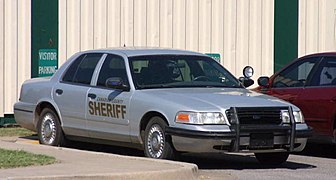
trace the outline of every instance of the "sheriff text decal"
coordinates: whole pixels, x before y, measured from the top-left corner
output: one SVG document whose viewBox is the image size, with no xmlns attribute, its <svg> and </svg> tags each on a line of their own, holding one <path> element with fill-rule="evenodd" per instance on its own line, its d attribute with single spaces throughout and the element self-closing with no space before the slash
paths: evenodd
<svg viewBox="0 0 336 180">
<path fill-rule="evenodd" d="M 114 99 L 113 101 L 109 101 L 101 98 L 100 100 L 98 97 L 98 101 L 89 101 L 88 108 L 89 106 L 89 114 L 91 115 L 108 117 L 115 118 L 119 118 L 124 119 L 127 111 L 126 109 L 126 105 L 122 104 L 120 104 L 124 101 Z"/>
</svg>

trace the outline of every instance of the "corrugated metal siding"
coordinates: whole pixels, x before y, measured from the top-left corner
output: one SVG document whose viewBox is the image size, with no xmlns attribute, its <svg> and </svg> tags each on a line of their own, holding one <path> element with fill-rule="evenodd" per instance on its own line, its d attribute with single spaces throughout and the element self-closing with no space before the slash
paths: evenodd
<svg viewBox="0 0 336 180">
<path fill-rule="evenodd" d="M 157 46 L 191 50 L 207 53 L 220 53 L 222 64 L 237 76 L 241 75 L 242 68 L 246 65 L 253 65 L 256 71 L 255 78 L 263 74 L 268 75 L 272 74 L 273 60 L 273 1 L 265 0 L 229 0 L 225 1 L 219 0 L 69 0 L 59 0 L 59 63 L 61 64 L 69 57 L 77 51 L 107 47 L 125 46 Z M 0 90 L 0 117 L 7 113 L 12 113 L 13 104 L 17 101 L 21 85 L 24 80 L 30 78 L 31 70 L 31 38 L 31 1 L 7 0 L 0 0 L 0 54 L 0 79 L 1 83 Z"/>
<path fill-rule="evenodd" d="M 274 1 L 264 0 L 262 2 L 262 16 L 261 23 L 262 21 L 261 36 L 262 36 L 261 43 L 261 55 L 262 59 L 261 64 L 262 68 L 262 75 L 266 75 L 270 76 L 273 72 L 274 63 L 274 6 Z M 260 76 L 255 76 L 256 78 Z"/>
<path fill-rule="evenodd" d="M 4 96 L 5 98 L 4 89 L 4 52 L 4 43 L 5 45 L 4 38 L 4 12 L 5 14 L 4 7 L 4 0 L 0 0 L 0 117 L 3 117 L 4 113 Z"/>
<path fill-rule="evenodd" d="M 125 46 L 157 46 L 191 50 L 206 53 L 220 53 L 221 57 L 221 63 L 237 76 L 241 76 L 243 67 L 247 65 L 252 65 L 255 69 L 255 77 L 262 75 L 271 75 L 273 72 L 273 26 L 274 2 L 269 0 L 229 0 L 225 1 L 219 0 L 94 0 L 73 0 L 69 1 L 59 0 L 59 63 L 62 64 L 66 59 L 77 51 L 107 47 Z"/>
<path fill-rule="evenodd" d="M 0 118 L 5 114 L 9 114 L 13 113 L 13 104 L 18 100 L 20 88 L 23 81 L 30 78 L 30 73 L 31 66 L 30 59 L 31 39 L 30 41 L 31 23 L 31 1 L 7 0 L 0 0 L 0 71 Z"/>
<path fill-rule="evenodd" d="M 332 51 L 336 50 L 336 0 L 300 0 L 299 3 L 299 50 L 298 54 L 301 56 L 308 54 L 317 52 Z"/>
<path fill-rule="evenodd" d="M 255 77 L 262 75 L 272 75 L 273 68 L 274 1 L 266 0 L 137 0 L 59 0 L 59 63 L 61 64 L 69 57 L 77 51 L 106 47 L 129 46 L 158 46 L 192 50 L 207 53 L 220 53 L 222 64 L 237 76 L 241 75 L 242 68 L 246 65 L 254 66 L 256 72 Z M 17 101 L 21 85 L 24 80 L 30 78 L 31 63 L 30 59 L 31 53 L 31 1 L 7 0 L 0 0 L 0 113 L 0 117 L 8 113 L 12 113 L 13 104 Z M 299 56 L 315 52 L 336 51 L 336 0 L 299 0 Z"/>
<path fill-rule="evenodd" d="M 4 49 L 5 49 L 4 56 L 5 63 L 4 64 L 4 94 L 6 95 L 4 98 L 4 113 L 12 112 L 13 102 L 17 101 L 17 96 L 18 86 L 17 88 L 18 80 L 17 82 L 18 72 L 17 68 L 18 64 L 18 8 L 18 4 L 17 0 L 5 0 L 5 12 L 4 23 L 5 33 L 4 40 L 5 44 Z"/>
</svg>

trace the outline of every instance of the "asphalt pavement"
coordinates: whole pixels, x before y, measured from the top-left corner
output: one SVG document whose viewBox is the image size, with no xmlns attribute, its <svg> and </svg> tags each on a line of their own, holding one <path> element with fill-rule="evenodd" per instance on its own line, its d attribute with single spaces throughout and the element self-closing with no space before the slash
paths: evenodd
<svg viewBox="0 0 336 180">
<path fill-rule="evenodd" d="M 141 157 L 132 157 L 108 153 L 96 152 L 59 147 L 54 147 L 41 145 L 35 140 L 13 137 L 0 138 L 0 147 L 5 149 L 18 150 L 22 150 L 37 154 L 43 154 L 55 157 L 57 159 L 57 163 L 43 166 L 32 166 L 19 168 L 5 169 L 0 169 L 0 179 L 53 179 L 57 180 L 62 179 L 175 179 L 197 179 L 198 169 L 197 165 L 188 163 L 173 161 L 152 159 Z"/>
</svg>

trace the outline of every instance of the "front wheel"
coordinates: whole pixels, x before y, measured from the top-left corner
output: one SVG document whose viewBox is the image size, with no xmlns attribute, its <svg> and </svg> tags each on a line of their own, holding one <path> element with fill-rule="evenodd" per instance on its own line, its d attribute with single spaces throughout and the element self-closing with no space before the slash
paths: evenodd
<svg viewBox="0 0 336 180">
<path fill-rule="evenodd" d="M 151 118 L 145 130 L 144 148 L 144 152 L 147 157 L 158 159 L 174 159 L 175 153 L 175 152 L 168 137 L 166 137 L 165 132 L 164 130 L 167 125 L 164 120 L 160 117 L 156 116 L 156 117 Z"/>
<path fill-rule="evenodd" d="M 288 157 L 289 157 L 289 153 L 287 152 L 278 152 L 274 153 L 255 153 L 255 156 L 258 161 L 262 164 L 269 165 L 279 165 L 287 161 Z"/>
<path fill-rule="evenodd" d="M 62 131 L 59 119 L 57 115 L 54 111 L 49 108 L 46 108 L 42 110 L 41 115 L 39 119 L 38 126 L 37 125 L 38 133 L 39 143 L 42 144 L 54 146 L 60 146 L 64 145 L 65 140 L 64 137 L 63 131 Z"/>
</svg>

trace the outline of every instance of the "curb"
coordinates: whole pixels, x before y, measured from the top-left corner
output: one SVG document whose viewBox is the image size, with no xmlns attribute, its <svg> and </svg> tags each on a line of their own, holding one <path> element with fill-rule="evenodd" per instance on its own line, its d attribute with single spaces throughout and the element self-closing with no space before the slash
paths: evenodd
<svg viewBox="0 0 336 180">
<path fill-rule="evenodd" d="M 74 153 L 83 153 L 102 156 L 116 158 L 127 161 L 134 161 L 138 166 L 142 163 L 147 164 L 153 163 L 165 165 L 170 165 L 174 168 L 169 169 L 155 170 L 158 168 L 145 171 L 147 170 L 142 170 L 135 169 L 130 172 L 115 172 L 111 173 L 107 172 L 103 172 L 95 173 L 91 171 L 90 173 L 86 174 L 85 173 L 81 174 L 76 173 L 71 175 L 71 171 L 65 175 L 32 175 L 25 177 L 12 177 L 8 176 L 7 179 L 19 180 L 23 179 L 27 180 L 46 179 L 64 180 L 73 179 L 137 179 L 175 179 L 197 179 L 198 169 L 197 165 L 188 163 L 171 161 L 167 160 L 163 160 L 153 159 L 141 157 L 133 157 L 114 154 L 110 154 L 101 152 L 96 152 L 74 149 L 67 148 L 61 147 L 41 146 L 42 150 L 43 149 L 53 148 L 55 150 L 59 150 L 66 151 Z M 21 146 L 23 150 L 30 152 L 36 153 L 28 147 L 36 147 L 36 145 L 18 140 L 16 142 L 10 141 L 12 142 L 7 141 L 7 143 L 12 143 L 16 146 Z M 2 148 L 8 149 L 12 149 L 14 148 L 4 147 Z M 42 153 L 38 152 L 40 154 L 42 154 L 51 155 L 47 153 Z M 116 166 L 115 164 L 112 166 Z"/>
<path fill-rule="evenodd" d="M 41 176 L 19 177 L 10 177 L 7 179 L 14 180 L 30 180 L 47 179 L 60 180 L 64 180 L 89 179 L 87 180 L 96 179 L 102 180 L 107 179 L 123 179 L 123 180 L 127 179 L 148 180 L 159 179 L 174 180 L 197 179 L 197 168 L 188 168 L 184 167 L 186 168 L 179 168 L 178 170 L 174 170 L 152 171 L 141 172 L 131 173 L 123 173 L 101 174 L 90 174 L 80 175 L 50 176 Z"/>
</svg>

